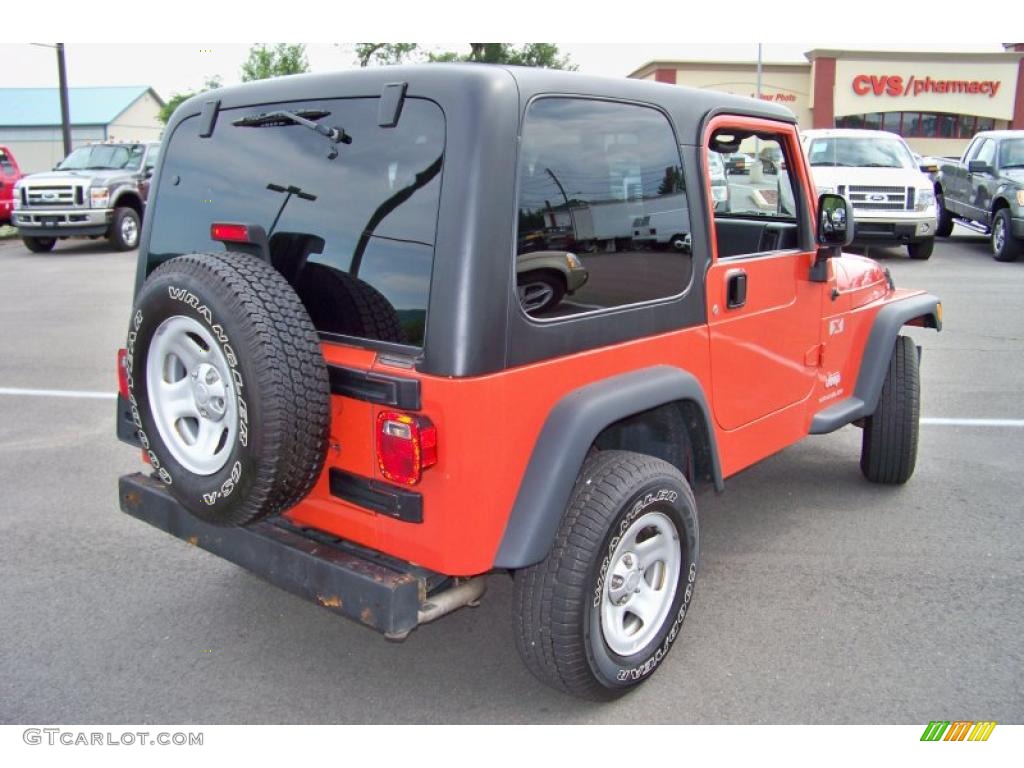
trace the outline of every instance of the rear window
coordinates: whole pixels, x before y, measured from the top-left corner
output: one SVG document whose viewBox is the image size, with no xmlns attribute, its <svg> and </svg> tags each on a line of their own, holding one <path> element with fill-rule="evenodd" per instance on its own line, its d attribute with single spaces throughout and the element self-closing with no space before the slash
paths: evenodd
<svg viewBox="0 0 1024 768">
<path fill-rule="evenodd" d="M 445 137 L 444 115 L 435 103 L 415 98 L 406 98 L 397 127 L 378 126 L 378 98 L 358 98 L 256 106 L 220 111 L 211 138 L 199 138 L 199 117 L 188 118 L 179 125 L 168 143 L 156 198 L 150 242 L 150 260 L 157 262 L 183 253 L 224 250 L 209 237 L 214 221 L 259 225 L 267 232 L 273 263 L 296 288 L 320 333 L 422 347 L 430 289 Z M 327 127 L 344 129 L 352 142 L 336 144 L 315 131 L 287 120 L 254 121 L 255 116 L 285 110 Z"/>
</svg>

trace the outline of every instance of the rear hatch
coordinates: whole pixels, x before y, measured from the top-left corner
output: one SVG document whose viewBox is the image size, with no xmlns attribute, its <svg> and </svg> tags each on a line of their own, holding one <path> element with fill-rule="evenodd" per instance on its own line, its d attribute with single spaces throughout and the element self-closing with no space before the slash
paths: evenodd
<svg viewBox="0 0 1024 768">
<path fill-rule="evenodd" d="M 210 120 L 198 114 L 179 123 L 165 143 L 164 162 L 156 181 L 148 245 L 143 242 L 146 273 L 164 260 L 189 252 L 259 249 L 296 289 L 320 334 L 333 383 L 340 373 L 358 391 L 358 377 L 385 366 L 393 376 L 396 366 L 406 366 L 411 378 L 414 361 L 422 354 L 429 301 L 445 139 L 444 114 L 433 101 L 406 97 L 396 126 L 381 125 L 379 98 L 345 98 L 266 104 L 219 110 L 209 137 Z M 364 397 L 339 395 L 344 388 L 332 385 L 332 424 L 327 466 L 363 478 L 380 478 L 373 440 L 379 408 Z M 241 224 L 258 242 L 226 244 L 214 239 L 214 224 Z M 338 500 L 329 495 L 327 471 L 316 491 L 301 507 L 337 508 Z"/>
</svg>

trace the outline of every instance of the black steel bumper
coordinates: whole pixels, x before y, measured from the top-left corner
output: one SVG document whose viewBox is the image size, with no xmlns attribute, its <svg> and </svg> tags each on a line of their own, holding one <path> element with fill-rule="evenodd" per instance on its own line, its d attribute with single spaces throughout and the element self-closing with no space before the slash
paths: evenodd
<svg viewBox="0 0 1024 768">
<path fill-rule="evenodd" d="M 98 236 L 105 235 L 109 230 L 109 225 L 70 225 L 57 227 L 45 226 L 26 226 L 18 225 L 19 236 L 26 237 L 51 238 L 57 238 L 79 236 Z"/>
<path fill-rule="evenodd" d="M 177 503 L 165 490 L 163 484 L 142 474 L 133 474 L 120 477 L 119 492 L 121 509 L 127 514 L 245 568 L 271 583 L 334 612 L 396 638 L 402 637 L 419 624 L 418 613 L 427 596 L 446 581 L 446 577 L 387 557 L 321 533 L 298 528 L 277 517 L 243 528 L 216 527 L 198 520 Z"/>
</svg>

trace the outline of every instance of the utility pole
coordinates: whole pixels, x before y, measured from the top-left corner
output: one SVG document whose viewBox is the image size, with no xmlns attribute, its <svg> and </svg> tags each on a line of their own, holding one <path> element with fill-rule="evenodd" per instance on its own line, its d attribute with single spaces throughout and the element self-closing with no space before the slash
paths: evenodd
<svg viewBox="0 0 1024 768">
<path fill-rule="evenodd" d="M 758 100 L 760 101 L 762 96 L 762 45 L 760 42 L 757 46 L 758 55 L 757 53 L 756 85 L 756 95 Z"/>
<path fill-rule="evenodd" d="M 72 151 L 71 132 L 69 113 L 68 92 L 64 50 L 64 43 L 56 43 L 58 67 L 62 127 L 64 156 L 67 157 Z"/>
</svg>

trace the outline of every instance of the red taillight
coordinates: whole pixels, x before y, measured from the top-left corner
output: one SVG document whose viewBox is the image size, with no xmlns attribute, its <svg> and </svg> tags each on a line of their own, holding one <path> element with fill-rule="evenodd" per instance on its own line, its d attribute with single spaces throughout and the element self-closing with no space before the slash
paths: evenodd
<svg viewBox="0 0 1024 768">
<path fill-rule="evenodd" d="M 420 481 L 423 470 L 437 463 L 437 430 L 427 418 L 390 411 L 382 411 L 377 418 L 377 460 L 382 475 L 389 481 L 405 485 L 415 485 Z"/>
<path fill-rule="evenodd" d="M 211 226 L 211 239 L 222 242 L 237 242 L 246 243 L 250 242 L 250 234 L 247 226 L 242 224 L 222 223 L 213 223 Z"/>
<path fill-rule="evenodd" d="M 127 362 L 127 349 L 122 348 L 117 351 L 117 363 L 118 389 L 120 396 L 126 399 L 129 397 Z"/>
</svg>

